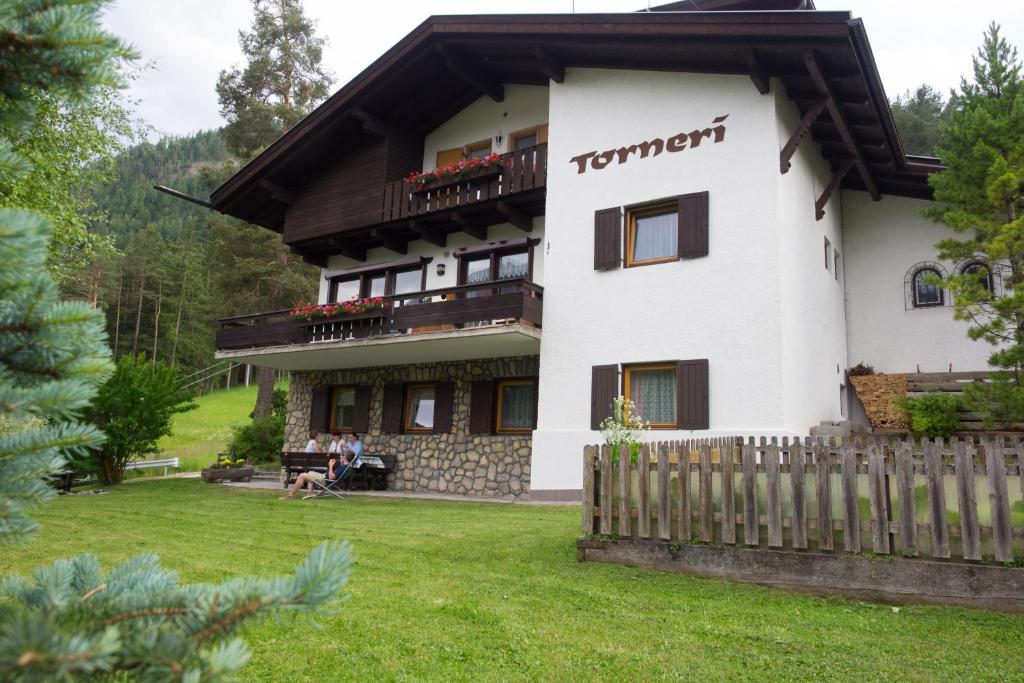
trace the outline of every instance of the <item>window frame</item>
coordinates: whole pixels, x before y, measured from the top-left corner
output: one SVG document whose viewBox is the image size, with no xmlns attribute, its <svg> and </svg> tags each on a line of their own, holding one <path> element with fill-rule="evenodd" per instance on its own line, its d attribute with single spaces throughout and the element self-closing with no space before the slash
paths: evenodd
<svg viewBox="0 0 1024 683">
<path fill-rule="evenodd" d="M 678 361 L 663 361 L 665 362 L 641 363 L 635 363 L 623 364 L 621 374 L 622 378 L 621 395 L 625 398 L 630 398 L 630 391 L 631 373 L 635 371 L 664 370 L 669 369 L 673 371 L 675 385 L 673 389 L 676 403 L 675 416 L 672 422 L 658 423 L 650 423 L 650 429 L 675 430 L 680 429 L 678 420 L 680 399 L 678 386 L 679 380 Z"/>
<path fill-rule="evenodd" d="M 624 218 L 625 230 L 623 231 L 625 242 L 624 256 L 624 268 L 638 267 L 679 261 L 679 222 L 680 218 L 678 197 L 670 200 L 665 200 L 637 205 L 624 207 Z M 651 259 L 637 260 L 633 259 L 634 243 L 636 232 L 636 219 L 670 214 L 674 213 L 677 217 L 676 224 L 676 252 L 674 256 L 659 257 Z"/>
<path fill-rule="evenodd" d="M 426 291 L 427 267 L 425 262 L 419 265 L 394 266 L 363 272 L 353 275 L 340 275 L 329 279 L 328 303 L 342 303 L 337 300 L 339 284 L 346 282 L 359 281 L 358 297 L 365 298 L 369 296 L 369 284 L 371 280 L 383 274 L 385 278 L 385 291 L 384 296 L 394 296 L 396 275 L 400 273 L 420 271 L 420 291 Z M 416 293 L 410 291 L 410 295 Z"/>
<path fill-rule="evenodd" d="M 536 125 L 514 131 L 508 135 L 509 142 L 508 147 L 508 152 L 516 152 L 543 144 L 546 144 L 547 140 L 546 135 L 542 136 L 541 131 L 547 127 L 548 123 L 542 123 Z M 516 148 L 516 140 L 530 135 L 535 136 L 535 144 L 520 148 Z"/>
<path fill-rule="evenodd" d="M 832 263 L 832 243 L 826 235 L 824 238 L 824 258 L 826 271 L 831 273 L 833 268 Z"/>
<path fill-rule="evenodd" d="M 537 419 L 538 377 L 519 377 L 497 378 L 493 380 L 494 388 L 494 415 L 492 420 L 494 435 L 512 435 L 529 434 L 536 429 Z M 502 387 L 506 385 L 531 385 L 533 389 L 533 418 L 530 428 L 502 428 Z"/>
<path fill-rule="evenodd" d="M 404 386 L 403 394 L 402 425 L 402 433 L 413 434 L 431 434 L 435 432 L 438 382 L 422 382 L 420 383 L 409 383 Z M 435 412 L 433 417 L 431 426 L 427 428 L 409 426 L 410 420 L 413 417 L 411 413 L 413 403 L 412 398 L 413 389 L 430 388 L 434 391 Z"/>
<path fill-rule="evenodd" d="M 923 273 L 928 271 L 942 279 L 942 273 L 934 267 L 928 266 L 924 266 L 915 270 L 911 277 L 912 304 L 915 309 L 936 308 L 945 306 L 945 293 L 944 289 L 940 284 L 938 287 L 938 302 L 934 303 L 921 303 L 918 298 L 917 279 Z"/>
<path fill-rule="evenodd" d="M 328 432 L 351 432 L 355 431 L 354 425 L 335 425 L 334 422 L 336 411 L 336 404 L 335 397 L 338 391 L 351 391 L 353 399 L 352 405 L 353 413 L 353 422 L 355 419 L 355 404 L 357 385 L 338 385 L 331 386 L 329 397 Z"/>
<path fill-rule="evenodd" d="M 987 288 L 989 293 L 989 298 L 994 298 L 995 294 L 995 280 L 992 267 L 985 261 L 975 258 L 967 261 L 959 267 L 959 274 L 962 276 L 970 275 L 969 270 L 975 268 L 983 268 L 986 273 Z"/>
<path fill-rule="evenodd" d="M 473 152 L 486 149 L 488 154 L 492 153 L 494 150 L 493 142 L 492 138 L 488 138 L 463 145 L 463 160 L 467 160 L 471 158 Z"/>
<path fill-rule="evenodd" d="M 468 277 L 468 262 L 485 258 L 489 258 L 489 281 L 497 281 L 500 256 L 512 255 L 523 253 L 527 254 L 528 264 L 527 280 L 532 281 L 534 269 L 534 248 L 538 241 L 533 239 L 529 239 L 524 243 L 495 245 L 493 249 L 474 250 L 455 254 L 458 261 L 457 285 L 465 285 Z"/>
</svg>

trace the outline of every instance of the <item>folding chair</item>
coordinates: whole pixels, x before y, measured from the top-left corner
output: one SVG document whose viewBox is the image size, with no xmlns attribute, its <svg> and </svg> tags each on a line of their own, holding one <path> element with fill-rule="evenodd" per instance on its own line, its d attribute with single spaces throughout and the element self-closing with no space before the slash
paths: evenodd
<svg viewBox="0 0 1024 683">
<path fill-rule="evenodd" d="M 353 467 L 348 466 L 337 479 L 332 480 L 328 479 L 319 480 L 315 480 L 311 483 L 315 491 L 310 498 L 314 499 L 329 495 L 340 499 L 344 497 L 346 493 L 343 487 L 347 481 L 352 475 Z"/>
</svg>

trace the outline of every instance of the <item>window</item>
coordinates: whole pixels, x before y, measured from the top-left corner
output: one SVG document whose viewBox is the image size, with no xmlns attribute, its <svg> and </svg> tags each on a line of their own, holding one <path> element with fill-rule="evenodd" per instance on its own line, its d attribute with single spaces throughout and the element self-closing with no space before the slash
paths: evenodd
<svg viewBox="0 0 1024 683">
<path fill-rule="evenodd" d="M 824 239 L 824 262 L 826 270 L 832 270 L 831 242 L 826 236 Z"/>
<path fill-rule="evenodd" d="M 943 291 L 940 283 L 941 275 L 937 269 L 925 267 L 917 270 L 913 276 L 913 302 L 915 308 L 942 306 L 944 302 Z"/>
<path fill-rule="evenodd" d="M 384 268 L 355 275 L 340 276 L 332 280 L 329 301 L 334 302 L 341 302 L 360 297 L 388 296 L 398 294 L 404 294 L 421 291 L 425 288 L 426 264 L 418 265 L 410 265 L 407 261 L 404 265 Z"/>
<path fill-rule="evenodd" d="M 994 284 L 991 270 L 986 263 L 978 261 L 972 261 L 964 265 L 961 269 L 961 274 L 965 276 L 971 276 L 976 279 L 979 285 L 991 295 L 994 289 Z"/>
<path fill-rule="evenodd" d="M 481 159 L 489 155 L 492 149 L 491 144 L 491 139 L 481 141 L 467 145 L 465 149 L 465 159 Z"/>
<path fill-rule="evenodd" d="M 677 384 L 676 379 L 677 365 L 673 363 L 626 366 L 624 370 L 624 383 L 623 394 L 632 401 L 637 414 L 643 421 L 648 422 L 655 428 L 675 428 L 677 424 Z"/>
<path fill-rule="evenodd" d="M 500 433 L 528 433 L 534 428 L 536 420 L 536 381 L 532 379 L 509 379 L 496 382 L 497 403 L 495 432 Z"/>
<path fill-rule="evenodd" d="M 836 281 L 839 281 L 840 277 L 840 270 L 841 258 L 840 254 L 838 250 L 834 250 L 834 257 L 833 261 L 834 265 L 834 276 Z"/>
<path fill-rule="evenodd" d="M 511 279 L 529 279 L 532 274 L 532 252 L 537 240 L 528 239 L 517 241 L 513 244 L 499 245 L 485 251 L 475 251 L 456 255 L 460 258 L 459 284 L 470 284 Z M 486 296 L 486 292 L 469 292 L 466 296 Z"/>
<path fill-rule="evenodd" d="M 436 385 L 429 384 L 427 385 L 410 385 L 406 388 L 404 428 L 408 432 L 432 432 L 434 427 L 435 401 Z"/>
<path fill-rule="evenodd" d="M 645 265 L 677 260 L 679 242 L 678 205 L 676 201 L 669 204 L 662 204 L 627 210 L 626 266 Z"/>
<path fill-rule="evenodd" d="M 332 390 L 330 401 L 329 424 L 330 431 L 353 431 L 355 419 L 355 387 L 336 387 Z"/>
<path fill-rule="evenodd" d="M 533 127 L 513 132 L 510 136 L 510 151 L 517 151 L 540 144 L 547 143 L 547 138 L 548 128 L 547 123 Z"/>
</svg>

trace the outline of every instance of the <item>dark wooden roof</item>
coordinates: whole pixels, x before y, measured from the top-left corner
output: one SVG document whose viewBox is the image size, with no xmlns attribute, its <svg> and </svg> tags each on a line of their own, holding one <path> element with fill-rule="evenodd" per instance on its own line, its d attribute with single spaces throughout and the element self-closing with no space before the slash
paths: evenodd
<svg viewBox="0 0 1024 683">
<path fill-rule="evenodd" d="M 563 77 L 565 67 L 593 67 L 748 75 L 760 89 L 766 88 L 770 76 L 778 76 L 803 114 L 820 103 L 824 92 L 830 93 L 835 103 L 816 118 L 809 132 L 835 170 L 849 163 L 853 149 L 858 160 L 842 181 L 842 187 L 913 197 L 931 197 L 926 175 L 942 168 L 936 160 L 908 159 L 901 145 L 862 23 L 847 12 L 815 11 L 647 11 L 624 14 L 431 16 L 215 191 L 210 198 L 213 209 L 280 231 L 287 202 L 277 200 L 289 193 L 369 126 L 409 131 L 423 136 L 484 94 L 501 100 L 504 84 L 545 84 Z M 703 0 L 705 5 L 747 6 L 749 0 Z"/>
<path fill-rule="evenodd" d="M 682 0 L 643 9 L 637 11 L 665 12 L 669 11 L 678 12 L 735 11 L 767 11 L 798 10 L 814 10 L 815 8 L 813 0 Z"/>
</svg>

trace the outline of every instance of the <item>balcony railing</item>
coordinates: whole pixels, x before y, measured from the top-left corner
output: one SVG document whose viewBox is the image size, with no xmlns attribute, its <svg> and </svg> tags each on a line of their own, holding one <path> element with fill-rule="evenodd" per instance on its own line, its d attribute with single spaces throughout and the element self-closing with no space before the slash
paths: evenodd
<svg viewBox="0 0 1024 683">
<path fill-rule="evenodd" d="M 284 345 L 297 345 L 367 339 L 373 337 L 395 336 L 471 328 L 494 324 L 521 323 L 537 328 L 541 326 L 543 288 L 525 279 L 508 279 L 384 297 L 384 308 L 359 314 L 310 320 L 292 319 L 287 310 L 219 319 L 216 337 L 216 348 L 223 351 Z"/>
<path fill-rule="evenodd" d="M 385 185 L 381 222 L 385 223 L 435 212 L 462 207 L 545 187 L 547 166 L 547 143 L 500 155 L 502 163 L 499 173 L 461 179 L 442 186 L 420 191 L 404 181 L 397 181 Z"/>
</svg>

